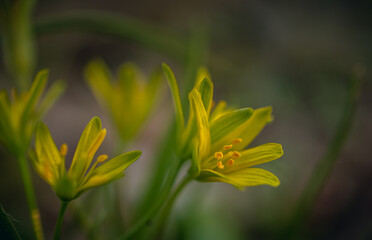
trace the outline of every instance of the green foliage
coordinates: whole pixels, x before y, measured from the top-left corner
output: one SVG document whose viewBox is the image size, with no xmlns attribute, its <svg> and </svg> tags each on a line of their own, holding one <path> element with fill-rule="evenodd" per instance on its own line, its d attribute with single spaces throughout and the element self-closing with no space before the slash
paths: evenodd
<svg viewBox="0 0 372 240">
<path fill-rule="evenodd" d="M 14 218 L 8 213 L 5 210 L 1 204 L 0 206 L 0 239 L 15 240 L 19 240 L 21 239 L 13 223 Z"/>
</svg>

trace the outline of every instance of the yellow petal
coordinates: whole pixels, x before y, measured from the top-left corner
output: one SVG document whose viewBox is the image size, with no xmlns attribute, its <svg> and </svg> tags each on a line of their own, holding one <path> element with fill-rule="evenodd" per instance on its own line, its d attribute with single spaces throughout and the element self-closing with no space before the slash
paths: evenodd
<svg viewBox="0 0 372 240">
<path fill-rule="evenodd" d="M 283 152 L 282 145 L 275 143 L 268 143 L 252 148 L 250 148 L 239 153 L 241 154 L 240 158 L 236 161 L 235 161 L 233 166 L 229 168 L 225 168 L 223 172 L 227 173 L 257 165 L 269 162 L 279 158 L 283 155 Z"/>
<path fill-rule="evenodd" d="M 66 82 L 60 80 L 55 82 L 54 82 L 50 88 L 48 90 L 42 100 L 42 101 L 39 106 L 39 110 L 38 113 L 39 113 L 38 117 L 41 118 L 50 108 L 58 99 L 64 92 L 66 88 Z"/>
<path fill-rule="evenodd" d="M 48 74 L 49 76 L 49 71 L 45 69 L 39 72 L 38 72 L 32 85 L 29 91 L 26 96 L 25 100 L 25 104 L 23 110 L 21 120 L 21 126 L 20 124 L 22 135 L 26 136 L 25 132 L 26 132 L 27 123 L 30 121 L 30 116 L 34 110 L 35 106 L 43 92 L 47 82 Z"/>
<path fill-rule="evenodd" d="M 105 107 L 110 106 L 110 102 L 112 91 L 112 85 L 111 83 L 112 75 L 104 62 L 100 60 L 94 60 L 90 62 L 87 65 L 84 70 L 84 74 L 86 81 L 96 97 Z"/>
<path fill-rule="evenodd" d="M 201 96 L 204 107 L 206 110 L 207 116 L 209 116 L 211 111 L 213 96 L 213 84 L 208 78 L 204 78 L 196 88 L 199 92 Z"/>
<path fill-rule="evenodd" d="M 251 108 L 245 108 L 229 112 L 225 114 L 219 118 L 215 120 L 210 123 L 210 128 L 212 144 L 212 148 L 211 151 L 214 152 L 219 151 L 225 145 L 231 144 L 237 133 L 242 133 L 245 129 L 245 123 L 251 118 L 253 111 Z"/>
<path fill-rule="evenodd" d="M 115 179 L 119 176 L 121 176 L 122 172 L 134 162 L 142 155 L 141 151 L 133 151 L 131 152 L 125 153 L 107 161 L 92 171 L 89 175 L 88 179 L 86 179 L 82 189 L 85 189 L 105 184 Z"/>
<path fill-rule="evenodd" d="M 198 90 L 194 88 L 190 93 L 189 95 L 190 107 L 195 117 L 196 123 L 198 130 L 198 135 L 199 139 L 198 143 L 199 147 L 198 152 L 199 150 L 199 157 L 202 159 L 207 156 L 208 156 L 210 149 L 211 138 L 210 134 L 209 127 L 208 117 L 201 98 L 200 94 Z"/>
<path fill-rule="evenodd" d="M 243 141 L 235 146 L 238 149 L 243 149 L 250 144 L 266 125 L 268 123 L 272 121 L 272 117 L 271 115 L 272 111 L 272 107 L 265 107 L 263 108 L 255 109 L 251 117 L 242 127 L 245 130 L 238 132 L 234 133 L 234 137 L 237 138 L 241 138 Z"/>
<path fill-rule="evenodd" d="M 200 84 L 205 78 L 210 79 L 211 79 L 211 77 L 209 71 L 208 72 L 207 68 L 203 67 L 199 67 L 196 74 L 196 77 L 194 85 L 195 88 L 198 88 Z"/>
<path fill-rule="evenodd" d="M 36 126 L 35 135 L 35 149 L 36 155 L 38 162 L 38 164 L 42 165 L 46 175 L 43 179 L 51 177 L 48 175 L 52 175 L 52 178 L 57 179 L 60 177 L 64 170 L 64 161 L 61 157 L 60 153 L 53 140 L 51 136 L 47 126 L 42 122 L 38 122 Z"/>
<path fill-rule="evenodd" d="M 71 166 L 68 175 L 73 179 L 82 179 L 86 171 L 90 165 L 96 151 L 97 151 L 103 140 L 102 137 L 102 131 L 101 121 L 99 117 L 94 117 L 87 125 L 82 134 L 75 152 Z"/>
<path fill-rule="evenodd" d="M 215 107 L 214 108 L 210 116 L 209 120 L 210 122 L 220 117 L 224 114 L 226 113 L 225 110 L 227 106 L 227 103 L 224 101 L 219 101 Z"/>
<path fill-rule="evenodd" d="M 138 98 L 137 101 L 135 99 L 140 92 L 140 81 L 143 81 L 142 73 L 140 71 L 136 64 L 135 64 L 131 62 L 126 62 L 119 67 L 118 76 L 118 82 L 120 87 L 121 93 L 123 96 L 125 103 L 129 105 L 133 104 L 136 102 L 138 103 Z"/>
<path fill-rule="evenodd" d="M 226 174 L 223 174 L 212 170 L 206 169 L 202 169 L 200 175 L 196 180 L 207 182 L 223 182 L 231 184 L 240 189 L 243 189 L 244 187 L 248 187 L 260 185 L 269 185 L 275 187 L 279 185 L 280 183 L 279 179 L 275 175 L 270 172 L 263 169 L 257 168 L 248 168 Z"/>
</svg>

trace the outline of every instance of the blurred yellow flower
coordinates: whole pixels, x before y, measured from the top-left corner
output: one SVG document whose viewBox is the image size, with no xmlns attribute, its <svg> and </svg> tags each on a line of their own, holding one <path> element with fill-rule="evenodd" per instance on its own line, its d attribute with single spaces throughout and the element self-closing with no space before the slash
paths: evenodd
<svg viewBox="0 0 372 240">
<path fill-rule="evenodd" d="M 89 86 L 98 100 L 109 112 L 122 140 L 125 142 L 133 139 L 140 129 L 154 106 L 160 89 L 160 84 L 163 78 L 160 71 L 155 72 L 150 76 L 150 80 L 146 83 L 145 78 L 137 66 L 132 63 L 125 63 L 119 68 L 117 80 L 113 76 L 103 61 L 95 60 L 89 63 L 85 69 L 85 77 Z"/>
<path fill-rule="evenodd" d="M 176 108 L 176 119 L 179 131 L 178 142 L 180 155 L 185 159 L 191 157 L 192 161 L 190 172 L 197 180 L 202 181 L 224 182 L 231 184 L 240 189 L 249 186 L 253 186 L 265 184 L 273 186 L 279 186 L 279 179 L 273 174 L 261 168 L 250 168 L 253 166 L 271 161 L 281 157 L 283 154 L 282 145 L 275 143 L 270 143 L 244 150 L 259 133 L 268 122 L 272 121 L 271 113 L 272 111 L 271 107 L 267 107 L 254 110 L 250 108 L 245 108 L 236 110 L 226 109 L 226 103 L 222 102 L 218 103 L 212 112 L 213 84 L 209 79 L 205 70 L 199 71 L 194 87 L 189 94 L 190 109 L 189 120 L 184 128 L 183 111 L 180 102 L 177 84 L 173 74 L 168 66 L 164 64 L 163 67 L 165 73 L 170 84 Z"/>
<path fill-rule="evenodd" d="M 66 144 L 61 145 L 59 152 L 54 142 L 47 127 L 44 123 L 40 122 L 36 125 L 35 142 L 35 152 L 31 152 L 31 158 L 34 166 L 38 174 L 51 186 L 62 201 L 69 201 L 76 198 L 88 189 L 102 185 L 124 176 L 123 171 L 141 156 L 141 151 L 134 151 L 122 154 L 109 160 L 107 155 L 100 155 L 91 167 L 90 166 L 96 152 L 104 140 L 106 133 L 106 129 L 102 129 L 101 125 L 101 121 L 98 117 L 94 117 L 88 124 L 81 136 L 73 158 L 71 166 L 67 173 L 65 166 L 65 158 L 68 149 Z"/>
<path fill-rule="evenodd" d="M 17 93 L 15 89 L 12 90 L 10 98 L 5 90 L 0 91 L 0 140 L 7 148 L 10 151 L 16 156 L 24 155 L 27 151 L 31 140 L 35 124 L 49 109 L 60 96 L 63 92 L 65 88 L 65 83 L 61 81 L 57 81 L 53 84 L 40 103 L 38 102 L 43 94 L 47 82 L 48 74 L 48 70 L 42 70 L 37 74 L 33 83 L 29 91 Z"/>
</svg>

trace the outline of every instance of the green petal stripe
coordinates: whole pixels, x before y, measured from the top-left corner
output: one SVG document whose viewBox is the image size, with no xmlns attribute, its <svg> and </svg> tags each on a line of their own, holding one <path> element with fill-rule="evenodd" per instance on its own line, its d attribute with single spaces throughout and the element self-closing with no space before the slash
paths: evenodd
<svg viewBox="0 0 372 240">
<path fill-rule="evenodd" d="M 235 160 L 235 162 L 233 166 L 224 168 L 222 171 L 223 173 L 227 173 L 235 171 L 253 166 L 269 162 L 280 158 L 283 154 L 282 144 L 272 143 L 268 143 L 252 148 L 250 148 L 241 152 L 241 157 Z"/>
<path fill-rule="evenodd" d="M 198 179 L 199 181 L 214 182 L 223 182 L 231 184 L 240 189 L 244 189 L 242 188 L 247 187 L 262 185 L 269 185 L 275 187 L 277 187 L 280 183 L 279 179 L 275 175 L 270 172 L 263 169 L 257 168 L 247 168 L 228 174 L 224 174 L 211 170 L 207 169 L 203 169 Z"/>
<path fill-rule="evenodd" d="M 200 94 L 198 90 L 194 88 L 190 93 L 189 96 L 190 106 L 196 121 L 197 129 L 198 127 L 199 143 L 199 156 L 201 159 L 208 155 L 210 150 L 211 138 L 210 134 L 209 127 L 208 117 L 201 98 Z"/>
<path fill-rule="evenodd" d="M 92 145 L 96 140 L 101 131 L 102 126 L 101 125 L 101 121 L 99 117 L 94 117 L 87 125 L 82 134 L 75 152 L 71 166 L 68 174 L 74 179 L 81 179 L 83 176 L 85 171 L 89 166 L 92 160 L 92 156 L 88 157 L 87 154 Z"/>
</svg>

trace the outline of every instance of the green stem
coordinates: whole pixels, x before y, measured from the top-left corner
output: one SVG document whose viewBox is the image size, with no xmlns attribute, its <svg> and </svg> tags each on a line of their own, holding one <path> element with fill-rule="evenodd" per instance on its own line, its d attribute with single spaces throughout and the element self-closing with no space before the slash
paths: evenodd
<svg viewBox="0 0 372 240">
<path fill-rule="evenodd" d="M 153 202 L 151 207 L 141 214 L 141 218 L 137 221 L 135 223 L 127 232 L 118 238 L 118 239 L 122 240 L 133 239 L 139 232 L 144 226 L 149 225 L 152 219 L 161 208 L 169 195 L 169 193 L 174 183 L 175 175 L 176 177 L 179 170 L 178 163 L 174 163 L 178 165 L 177 166 L 176 170 L 169 173 L 169 171 L 165 180 L 164 179 L 165 185 L 158 191 L 160 191 L 157 197 L 155 202 Z"/>
<path fill-rule="evenodd" d="M 156 50 L 169 55 L 183 61 L 186 53 L 185 43 L 183 43 L 182 39 L 169 34 L 162 29 L 151 25 L 144 22 L 121 15 L 106 12 L 92 11 L 74 11 L 69 13 L 55 14 L 44 18 L 35 24 L 35 34 L 41 34 L 68 31 L 81 31 L 98 33 L 128 39 L 134 41 L 154 50 Z"/>
<path fill-rule="evenodd" d="M 61 229 L 64 215 L 66 210 L 69 203 L 68 201 L 61 201 L 61 205 L 57 221 L 55 227 L 54 238 L 52 239 L 57 240 L 61 239 Z"/>
<path fill-rule="evenodd" d="M 39 209 L 37 208 L 36 199 L 32 182 L 29 166 L 26 159 L 25 154 L 20 154 L 17 158 L 19 165 L 22 179 L 26 196 L 27 201 L 29 206 L 30 214 L 36 239 L 41 240 L 43 239 L 42 224 L 40 218 Z"/>
<path fill-rule="evenodd" d="M 189 176 L 186 176 L 178 186 L 171 196 L 168 200 L 166 205 L 163 211 L 159 222 L 160 223 L 159 227 L 160 226 L 159 232 L 161 235 L 162 230 L 164 227 L 166 223 L 173 206 L 178 196 L 182 191 L 185 187 L 193 178 Z"/>
<path fill-rule="evenodd" d="M 17 83 L 19 88 L 23 90 L 27 89 L 31 81 L 36 62 L 36 55 L 34 37 L 32 29 L 32 15 L 36 0 L 24 0 L 20 1 L 17 1 L 1 1 L 0 10 L 0 29 L 2 37 L 1 43 L 4 57 L 4 62 L 9 72 Z"/>
<path fill-rule="evenodd" d="M 359 91 L 360 89 L 360 80 L 362 73 L 356 72 L 356 75 L 351 78 L 349 89 L 346 105 L 345 103 L 343 110 L 344 109 L 342 117 L 335 134 L 323 158 L 318 164 L 315 169 L 303 191 L 302 195 L 300 197 L 295 211 L 290 220 L 288 225 L 285 229 L 285 238 L 292 237 L 297 240 L 299 234 L 304 230 L 303 228 L 312 209 L 331 171 L 342 149 L 345 144 L 353 125 Z"/>
</svg>

